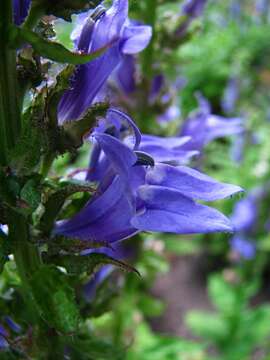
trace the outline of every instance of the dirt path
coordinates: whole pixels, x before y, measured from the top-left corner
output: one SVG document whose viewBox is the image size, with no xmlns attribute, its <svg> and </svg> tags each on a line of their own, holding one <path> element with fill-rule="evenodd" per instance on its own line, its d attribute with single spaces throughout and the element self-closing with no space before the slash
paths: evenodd
<svg viewBox="0 0 270 360">
<path fill-rule="evenodd" d="M 205 277 L 201 257 L 193 256 L 185 256 L 181 257 L 174 257 L 171 262 L 171 268 L 168 273 L 159 277 L 156 282 L 151 292 L 155 297 L 162 299 L 167 306 L 163 315 L 159 318 L 152 319 L 151 323 L 154 329 L 159 332 L 165 334 L 176 335 L 187 338 L 193 338 L 191 335 L 184 322 L 184 318 L 187 312 L 191 310 L 210 310 L 212 309 L 207 296 Z"/>
</svg>

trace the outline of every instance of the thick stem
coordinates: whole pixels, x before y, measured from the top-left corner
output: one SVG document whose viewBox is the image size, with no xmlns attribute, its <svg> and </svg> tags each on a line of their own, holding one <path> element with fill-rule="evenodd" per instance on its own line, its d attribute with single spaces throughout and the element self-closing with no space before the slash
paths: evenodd
<svg viewBox="0 0 270 360">
<path fill-rule="evenodd" d="M 9 151 L 12 149 L 16 142 L 20 133 L 20 129 L 21 125 L 20 120 L 20 109 L 18 95 L 19 94 L 17 81 L 16 66 L 16 50 L 10 49 L 8 42 L 8 30 L 12 21 L 12 0 L 0 0 L 0 45 L 1 43 L 0 52 L 0 164 L 7 165 Z"/>
<path fill-rule="evenodd" d="M 23 288 L 29 290 L 29 280 L 33 275 L 39 268 L 41 264 L 39 253 L 37 248 L 29 242 L 29 226 L 26 220 L 23 215 L 17 214 L 13 214 L 12 221 L 9 222 L 10 238 L 14 245 L 14 256 L 16 263 L 18 272 L 20 277 L 23 284 Z"/>
</svg>

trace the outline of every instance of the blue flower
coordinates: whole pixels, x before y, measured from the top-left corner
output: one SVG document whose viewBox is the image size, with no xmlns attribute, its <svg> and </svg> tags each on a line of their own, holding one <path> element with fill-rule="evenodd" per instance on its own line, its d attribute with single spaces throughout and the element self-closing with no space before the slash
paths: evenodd
<svg viewBox="0 0 270 360">
<path fill-rule="evenodd" d="M 14 21 L 16 25 L 20 25 L 24 20 L 28 13 L 29 8 L 30 6 L 31 0 L 13 0 L 13 15 Z"/>
<path fill-rule="evenodd" d="M 242 257 L 247 260 L 250 260 L 254 258 L 256 254 L 256 247 L 255 242 L 241 234 L 237 234 L 231 239 L 230 244 L 231 248 L 238 254 Z"/>
<path fill-rule="evenodd" d="M 145 149 L 144 136 L 141 141 L 138 130 L 132 121 L 126 115 L 115 109 L 110 109 L 107 117 L 94 132 L 91 137 L 95 143 L 90 162 L 90 168 L 87 180 L 98 182 L 98 191 L 80 212 L 72 218 L 58 223 L 55 231 L 64 235 L 78 238 L 84 241 L 91 240 L 91 241 L 112 243 L 132 236 L 141 231 L 168 232 L 181 234 L 226 231 L 232 231 L 231 223 L 224 215 L 214 209 L 196 202 L 197 200 L 212 201 L 226 197 L 242 190 L 237 186 L 220 183 L 197 171 L 186 167 L 160 163 L 152 164 L 141 164 L 138 160 L 138 150 Z M 176 147 L 181 143 L 182 139 L 176 138 L 174 142 Z M 171 161 L 175 162 L 175 156 L 173 152 Z M 166 157 L 166 145 L 164 151 Z M 150 146 L 152 140 L 150 136 Z M 163 139 L 163 144 L 167 140 Z M 154 156 L 155 151 L 151 151 Z"/>
<path fill-rule="evenodd" d="M 192 21 L 196 18 L 202 15 L 207 0 L 186 0 L 182 6 L 181 11 L 181 15 L 184 19 L 184 20 L 180 25 L 175 32 L 176 37 L 183 37 L 185 36 L 189 26 Z"/>
<path fill-rule="evenodd" d="M 186 0 L 183 5 L 182 8 L 182 13 L 185 15 L 190 17 L 191 18 L 195 18 L 201 15 L 206 4 L 207 0 Z"/>
<path fill-rule="evenodd" d="M 261 199 L 265 196 L 266 187 L 259 187 L 252 190 L 247 197 L 237 202 L 232 213 L 231 218 L 235 233 L 230 242 L 230 245 L 232 250 L 246 259 L 251 259 L 255 256 L 256 252 L 256 245 L 254 241 L 255 228 L 257 224 L 259 214 L 258 211 L 258 204 Z"/>
<path fill-rule="evenodd" d="M 115 68 L 120 64 L 126 55 L 138 53 L 146 47 L 150 40 L 152 32 L 150 26 L 134 25 L 128 19 L 128 0 L 115 0 L 111 8 L 106 11 L 99 7 L 86 18 L 82 27 L 79 27 L 80 35 L 76 38 L 77 50 L 90 53 L 107 46 L 108 48 L 103 55 L 85 65 L 78 66 L 72 80 L 71 89 L 64 94 L 58 106 L 58 114 L 59 122 L 61 123 L 67 120 L 72 120 L 76 119 L 82 115 L 92 103 L 98 93 Z"/>
<path fill-rule="evenodd" d="M 185 149 L 201 151 L 208 143 L 217 138 L 239 134 L 243 132 L 242 120 L 238 118 L 226 118 L 212 114 L 209 102 L 205 98 L 200 95 L 197 95 L 199 103 L 199 110 L 190 116 L 184 123 L 182 127 L 180 132 L 180 136 L 190 136 L 192 140 L 185 145 Z"/>
<path fill-rule="evenodd" d="M 226 87 L 224 93 L 222 101 L 222 107 L 225 112 L 229 114 L 233 112 L 235 110 L 235 106 L 237 101 L 239 97 L 239 81 L 237 78 L 233 77 L 234 78 L 230 78 Z"/>
</svg>

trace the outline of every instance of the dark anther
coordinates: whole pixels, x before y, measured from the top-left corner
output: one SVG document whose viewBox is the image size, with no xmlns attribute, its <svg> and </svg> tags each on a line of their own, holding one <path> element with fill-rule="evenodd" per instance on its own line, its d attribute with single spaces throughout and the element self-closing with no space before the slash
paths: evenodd
<svg viewBox="0 0 270 360">
<path fill-rule="evenodd" d="M 91 18 L 95 21 L 96 21 L 101 18 L 102 15 L 103 17 L 104 13 L 105 15 L 106 9 L 101 5 L 97 6 L 96 8 L 91 15 Z"/>
<path fill-rule="evenodd" d="M 139 151 L 135 151 L 136 157 L 137 155 L 137 160 L 134 166 L 139 165 L 151 166 L 152 168 L 155 164 L 155 162 L 153 158 L 148 154 L 144 152 Z"/>
</svg>

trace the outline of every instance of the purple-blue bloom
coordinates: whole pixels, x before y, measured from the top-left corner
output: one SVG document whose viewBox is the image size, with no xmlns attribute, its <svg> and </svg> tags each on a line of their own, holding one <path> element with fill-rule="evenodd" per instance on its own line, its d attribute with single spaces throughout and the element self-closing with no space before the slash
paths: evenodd
<svg viewBox="0 0 270 360">
<path fill-rule="evenodd" d="M 192 18 L 194 18 L 200 16 L 202 13 L 204 8 L 207 1 L 208 0 L 186 0 L 183 5 L 182 8 L 182 12 L 183 14 Z"/>
<path fill-rule="evenodd" d="M 99 8 L 87 17 L 81 30 L 79 38 L 76 38 L 77 50 L 91 53 L 107 45 L 108 48 L 103 55 L 85 65 L 78 66 L 72 80 L 71 89 L 64 94 L 58 106 L 58 114 L 59 122 L 62 123 L 67 120 L 72 120 L 76 119 L 82 115 L 92 103 L 98 93 L 115 68 L 119 65 L 126 55 L 135 54 L 143 50 L 148 44 L 152 34 L 151 27 L 140 25 L 133 25 L 128 18 L 128 0 L 114 0 L 112 7 L 106 11 Z"/>
<path fill-rule="evenodd" d="M 228 83 L 225 89 L 222 101 L 222 107 L 224 112 L 228 114 L 232 113 L 235 109 L 236 103 L 239 97 L 239 81 L 236 77 L 229 79 Z"/>
<path fill-rule="evenodd" d="M 235 230 L 235 233 L 230 242 L 232 250 L 239 254 L 246 259 L 250 259 L 254 257 L 256 253 L 256 246 L 253 239 L 258 219 L 258 202 L 261 200 L 265 193 L 265 189 L 260 187 L 252 190 L 247 197 L 237 202 L 233 211 L 231 218 L 231 220 Z"/>
<path fill-rule="evenodd" d="M 181 16 L 184 17 L 184 20 L 180 25 L 175 32 L 175 35 L 180 38 L 181 37 L 185 36 L 185 35 L 190 24 L 194 19 L 200 16 L 203 12 L 207 0 L 186 0 L 182 6 L 181 9 Z"/>
<path fill-rule="evenodd" d="M 249 260 L 253 259 L 256 254 L 256 247 L 255 243 L 251 240 L 245 237 L 241 234 L 237 234 L 231 239 L 230 244 L 231 248 L 237 253 L 241 255 L 244 259 Z"/>
<path fill-rule="evenodd" d="M 87 180 L 99 182 L 97 192 L 80 212 L 71 219 L 58 223 L 55 232 L 64 235 L 92 241 L 112 243 L 130 237 L 140 231 L 170 232 L 182 234 L 187 233 L 199 233 L 225 231 L 233 231 L 229 220 L 222 214 L 216 210 L 196 202 L 196 200 L 212 201 L 226 197 L 242 190 L 237 186 L 219 183 L 207 176 L 197 171 L 184 167 L 176 167 L 169 164 L 163 164 L 158 162 L 153 166 L 145 164 L 141 165 L 137 158 L 137 150 L 145 150 L 144 137 L 140 141 L 137 128 L 126 115 L 111 108 L 105 121 L 94 132 L 91 137 L 95 143 L 90 162 L 90 169 Z M 184 140 L 180 138 L 176 138 L 172 140 L 176 148 Z M 147 136 L 148 146 L 152 146 L 154 137 Z M 162 146 L 167 139 L 158 139 Z M 173 152 L 171 161 L 175 161 L 176 156 Z M 164 153 L 168 150 L 164 144 Z M 133 139 L 131 147 L 129 138 Z M 155 155 L 155 148 L 151 154 Z"/>
<path fill-rule="evenodd" d="M 28 13 L 29 8 L 30 6 L 31 0 L 13 0 L 13 14 L 14 22 L 16 25 L 20 25 L 24 20 Z"/>
<path fill-rule="evenodd" d="M 0 324 L 0 351 L 2 351 L 8 347 L 9 347 L 9 345 L 6 339 L 8 337 L 8 333 L 6 329 Z"/>
<path fill-rule="evenodd" d="M 141 141 L 140 146 L 140 150 L 145 152 L 151 155 L 155 160 L 157 162 L 170 163 L 168 164 L 178 165 L 187 163 L 190 158 L 199 154 L 200 152 L 191 150 L 191 151 L 185 149 L 185 145 L 192 140 L 189 136 L 183 137 L 162 137 L 151 135 L 143 135 Z"/>
<path fill-rule="evenodd" d="M 202 96 L 198 96 L 199 106 L 199 110 L 190 116 L 184 123 L 182 127 L 180 132 L 180 136 L 190 136 L 192 140 L 185 145 L 185 149 L 201 151 L 208 143 L 217 138 L 233 135 L 239 134 L 243 131 L 242 120 L 239 118 L 226 118 L 212 114 L 209 102 Z"/>
</svg>

